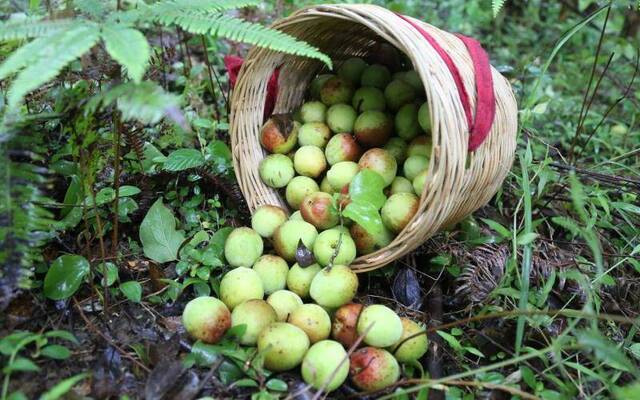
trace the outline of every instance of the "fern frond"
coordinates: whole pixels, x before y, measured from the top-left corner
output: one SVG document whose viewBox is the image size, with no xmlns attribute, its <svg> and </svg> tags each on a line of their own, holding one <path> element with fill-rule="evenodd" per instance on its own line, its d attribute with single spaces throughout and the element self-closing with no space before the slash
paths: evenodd
<svg viewBox="0 0 640 400">
<path fill-rule="evenodd" d="M 25 95 L 58 75 L 67 65 L 81 56 L 95 45 L 99 38 L 100 32 L 98 26 L 91 24 L 84 24 L 47 38 L 48 46 L 40 46 L 38 53 L 33 55 L 30 64 L 24 66 L 10 86 L 8 93 L 8 104 L 11 109 L 19 105 Z"/>
<path fill-rule="evenodd" d="M 99 109 L 103 109 L 115 103 L 117 108 L 122 114 L 123 120 L 136 120 L 146 124 L 154 124 L 160 121 L 164 117 L 168 117 L 178 124 L 183 125 L 185 120 L 180 110 L 180 100 L 178 96 L 164 91 L 161 87 L 154 83 L 149 81 L 144 81 L 138 84 L 132 83 L 126 83 L 118 85 L 95 96 L 89 101 L 85 107 L 85 112 L 88 114 L 94 113 Z"/>
<path fill-rule="evenodd" d="M 161 8 L 163 4 L 170 4 L 172 7 L 184 10 L 208 12 L 219 12 L 233 10 L 240 8 L 251 7 L 258 7 L 263 2 L 255 0 L 170 0 L 160 2 L 153 5 L 154 8 L 160 6 Z"/>
<path fill-rule="evenodd" d="M 108 10 L 106 6 L 104 6 L 108 3 L 100 0 L 75 0 L 73 4 L 77 10 L 81 11 L 80 12 L 93 17 L 98 17 L 102 16 L 106 14 Z"/>
<path fill-rule="evenodd" d="M 66 19 L 58 20 L 42 20 L 38 18 L 29 17 L 21 20 L 9 20 L 5 22 L 0 22 L 0 41 L 27 39 L 39 37 L 48 36 L 63 30 L 68 29 L 76 23 L 75 21 Z"/>
<path fill-rule="evenodd" d="M 2 80 L 37 60 L 38 54 L 44 51 L 48 46 L 53 37 L 44 37 L 42 38 L 38 38 L 24 45 L 12 52 L 2 64 L 0 64 L 0 80 Z"/>
<path fill-rule="evenodd" d="M 506 0 L 492 0 L 492 6 L 493 14 L 494 18 L 497 17 L 506 2 Z"/>
<path fill-rule="evenodd" d="M 150 47 L 145 36 L 139 30 L 131 28 L 124 28 L 118 25 L 108 25 L 103 27 L 102 36 L 107 51 L 112 58 L 125 68 L 130 78 L 135 82 L 140 82 L 145 72 L 149 62 L 150 54 Z"/>
<path fill-rule="evenodd" d="M 330 67 L 332 66 L 331 59 L 316 48 L 285 33 L 257 24 L 245 21 L 231 16 L 191 12 L 187 12 L 177 9 L 163 8 L 163 13 L 156 13 L 157 9 L 153 8 L 152 20 L 166 26 L 177 25 L 188 32 L 196 34 L 208 34 L 218 37 L 223 37 L 231 40 L 250 44 L 285 53 L 317 59 L 322 61 Z"/>
</svg>

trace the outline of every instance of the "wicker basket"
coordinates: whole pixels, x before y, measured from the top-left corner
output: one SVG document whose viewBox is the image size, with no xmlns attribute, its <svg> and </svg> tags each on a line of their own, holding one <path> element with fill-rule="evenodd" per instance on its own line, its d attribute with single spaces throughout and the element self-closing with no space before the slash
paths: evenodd
<svg viewBox="0 0 640 400">
<path fill-rule="evenodd" d="M 384 266 L 416 248 L 440 229 L 451 226 L 488 202 L 502 183 L 512 164 L 516 147 L 517 105 L 509 82 L 491 67 L 495 97 L 495 118 L 488 136 L 479 148 L 472 152 L 468 151 L 469 129 L 459 93 L 447 64 L 411 23 L 420 25 L 447 52 L 458 69 L 471 100 L 471 108 L 475 112 L 476 94 L 473 64 L 465 44 L 455 35 L 413 19 L 412 23 L 379 5 L 323 5 L 303 9 L 275 23 L 274 27 L 312 44 L 330 56 L 336 64 L 352 56 L 366 56 L 382 42 L 388 42 L 407 55 L 422 79 L 430 107 L 433 146 L 427 183 L 422 194 L 419 209 L 410 223 L 396 237 L 390 245 L 376 252 L 357 258 L 351 266 L 358 273 Z M 249 53 L 240 72 L 231 101 L 231 140 L 235 171 L 241 189 L 251 210 L 263 204 L 279 205 L 287 209 L 287 205 L 279 193 L 262 182 L 258 172 L 258 164 L 266 156 L 259 142 L 259 132 L 262 124 L 267 82 L 275 68 L 280 67 L 278 99 L 275 108 L 275 113 L 290 112 L 304 101 L 306 87 L 324 65 L 319 61 L 254 47 Z"/>
</svg>

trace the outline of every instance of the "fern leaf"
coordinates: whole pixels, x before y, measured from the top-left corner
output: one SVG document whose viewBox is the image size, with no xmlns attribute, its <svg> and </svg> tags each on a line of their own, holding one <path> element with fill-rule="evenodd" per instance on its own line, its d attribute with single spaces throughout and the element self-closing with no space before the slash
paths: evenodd
<svg viewBox="0 0 640 400">
<path fill-rule="evenodd" d="M 16 78 L 12 83 L 8 92 L 8 104 L 11 109 L 20 104 L 26 94 L 52 79 L 59 74 L 64 67 L 81 56 L 95 45 L 99 38 L 99 28 L 92 24 L 85 24 L 57 34 L 48 38 L 48 46 L 40 47 L 38 53 L 31 57 L 32 63 L 25 65 L 23 70 L 19 72 Z"/>
<path fill-rule="evenodd" d="M 492 0 L 492 6 L 493 14 L 494 18 L 497 17 L 506 2 L 506 0 Z"/>
<path fill-rule="evenodd" d="M 163 14 L 154 14 L 153 19 L 158 23 L 169 26 L 174 24 L 191 33 L 198 34 L 210 34 L 217 37 L 222 37 L 236 41 L 250 44 L 290 54 L 318 59 L 322 61 L 330 67 L 332 66 L 331 59 L 316 48 L 285 33 L 253 23 L 225 15 L 215 15 L 182 11 L 175 9 L 169 12 L 167 8 Z"/>
<path fill-rule="evenodd" d="M 99 0 L 75 0 L 73 4 L 79 11 L 85 14 L 89 15 L 93 17 L 98 17 L 102 16 L 106 14 L 108 10 L 106 6 L 109 3 Z"/>
<path fill-rule="evenodd" d="M 56 37 L 55 35 L 51 37 L 38 38 L 24 45 L 13 52 L 9 56 L 0 66 L 0 80 L 4 79 L 37 60 L 38 54 L 45 51 L 51 42 Z"/>
<path fill-rule="evenodd" d="M 27 39 L 51 35 L 62 30 L 69 29 L 75 22 L 71 20 L 41 20 L 38 18 L 30 18 L 32 17 L 18 20 L 9 20 L 5 22 L 0 22 L 0 41 Z"/>
<path fill-rule="evenodd" d="M 95 96 L 89 101 L 85 107 L 85 112 L 89 114 L 93 113 L 99 109 L 103 109 L 115 103 L 117 108 L 122 114 L 123 120 L 136 120 L 146 124 L 154 124 L 160 121 L 164 117 L 168 117 L 181 126 L 185 127 L 185 119 L 180 110 L 180 101 L 178 96 L 164 91 L 161 87 L 154 83 L 149 81 L 144 81 L 138 84 L 132 83 L 125 83 L 114 87 Z"/>
<path fill-rule="evenodd" d="M 159 2 L 153 5 L 152 8 L 157 9 L 165 9 L 189 11 L 214 12 L 221 12 L 241 8 L 261 5 L 262 1 L 252 0 L 168 0 Z"/>
<path fill-rule="evenodd" d="M 128 76 L 135 82 L 140 82 L 147 68 L 150 56 L 150 47 L 145 36 L 139 30 L 131 28 L 126 28 L 116 25 L 112 25 L 103 27 L 102 36 L 106 49 L 110 56 L 126 69 Z"/>
</svg>

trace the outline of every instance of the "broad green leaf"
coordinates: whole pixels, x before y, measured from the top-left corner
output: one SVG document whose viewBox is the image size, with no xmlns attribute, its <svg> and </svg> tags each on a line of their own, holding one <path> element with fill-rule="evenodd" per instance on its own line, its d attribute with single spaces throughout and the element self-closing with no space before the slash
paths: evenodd
<svg viewBox="0 0 640 400">
<path fill-rule="evenodd" d="M 134 82 L 139 83 L 143 76 L 148 65 L 150 54 L 150 47 L 145 36 L 139 30 L 131 28 L 125 28 L 119 25 L 108 25 L 103 27 L 102 32 L 102 38 L 105 44 L 105 48 L 111 57 L 126 69 L 128 75 Z"/>
<path fill-rule="evenodd" d="M 41 355 L 50 358 L 58 360 L 63 360 L 69 358 L 71 354 L 70 350 L 64 346 L 53 344 L 54 345 L 49 345 L 41 349 Z"/>
<path fill-rule="evenodd" d="M 160 197 L 151 207 L 140 226 L 140 239 L 143 245 L 143 249 L 145 256 L 159 263 L 162 263 L 176 260 L 178 248 L 185 239 L 183 232 L 176 230 L 176 221 L 171 211 L 162 203 L 162 199 Z"/>
<path fill-rule="evenodd" d="M 371 235 L 376 236 L 384 233 L 384 226 L 381 217 L 377 208 L 371 202 L 362 202 L 352 201 L 347 205 L 343 211 L 344 216 L 351 219 L 363 227 Z"/>
<path fill-rule="evenodd" d="M 353 179 L 349 186 L 349 196 L 353 202 L 364 203 L 364 202 L 369 203 L 378 211 L 384 204 L 386 200 L 386 197 L 383 192 L 385 186 L 384 179 L 377 173 L 368 169 L 363 169 Z"/>
<path fill-rule="evenodd" d="M 517 245 L 521 246 L 532 243 L 539 235 L 537 233 L 533 232 L 529 232 L 527 233 L 519 234 L 516 240 Z"/>
<path fill-rule="evenodd" d="M 618 400 L 623 400 L 636 399 L 640 398 L 640 382 L 636 382 L 623 387 L 615 387 L 614 390 L 615 398 Z"/>
<path fill-rule="evenodd" d="M 119 287 L 120 291 L 131 301 L 137 303 L 141 302 L 142 292 L 142 287 L 140 283 L 136 281 L 129 281 L 122 283 Z"/>
<path fill-rule="evenodd" d="M 270 390 L 279 391 L 284 392 L 288 390 L 288 386 L 287 383 L 280 379 L 271 379 L 266 383 L 266 387 Z"/>
<path fill-rule="evenodd" d="M 96 204 L 101 205 L 112 202 L 115 198 L 115 188 L 108 187 L 100 190 L 96 195 Z M 123 185 L 119 189 L 119 198 L 123 198 L 133 196 L 140 193 L 140 189 L 134 186 Z M 93 205 L 89 198 L 87 202 L 89 205 Z"/>
<path fill-rule="evenodd" d="M 49 298 L 55 300 L 59 300 L 67 298 L 73 295 L 78 289 L 84 278 L 90 272 L 90 266 L 88 261 L 84 257 L 77 255 L 63 255 L 54 260 L 45 277 L 43 289 L 44 295 Z"/>
<path fill-rule="evenodd" d="M 143 155 L 144 157 L 141 161 L 143 171 L 147 173 L 153 172 L 157 162 L 153 160 L 159 158 L 164 162 L 166 160 L 166 156 L 156 147 L 152 143 L 146 142 L 143 149 Z"/>
<path fill-rule="evenodd" d="M 201 152 L 195 149 L 180 149 L 170 153 L 163 165 L 163 168 L 168 171 L 179 171 L 202 166 L 206 162 Z"/>
<path fill-rule="evenodd" d="M 211 162 L 213 167 L 214 172 L 221 174 L 225 173 L 231 169 L 232 165 L 231 163 L 232 159 L 231 152 L 228 146 L 223 141 L 215 140 L 208 144 L 207 148 L 206 161 Z"/>
<path fill-rule="evenodd" d="M 57 400 L 61 398 L 67 393 L 79 382 L 91 375 L 88 373 L 81 373 L 60 381 L 49 390 L 41 395 L 40 400 Z"/>
<path fill-rule="evenodd" d="M 34 362 L 27 358 L 21 357 L 17 357 L 12 363 L 5 366 L 2 370 L 4 374 L 17 371 L 24 372 L 36 372 L 40 370 L 40 369 Z"/>
<path fill-rule="evenodd" d="M 45 333 L 46 338 L 47 337 L 52 337 L 61 339 L 77 344 L 79 343 L 76 337 L 71 333 L 67 331 L 63 330 L 53 330 Z"/>
<path fill-rule="evenodd" d="M 493 220 L 489 219 L 484 219 L 483 217 L 482 221 L 486 224 L 493 230 L 495 231 L 503 237 L 505 238 L 509 238 L 513 235 L 511 235 L 511 231 L 499 223 Z"/>
<path fill-rule="evenodd" d="M 97 271 L 103 275 L 103 277 L 101 280 L 101 284 L 104 286 L 111 286 L 117 280 L 118 276 L 118 269 L 114 263 L 110 262 L 98 264 Z"/>
<path fill-rule="evenodd" d="M 612 202 L 611 205 L 615 208 L 624 211 L 640 215 L 640 207 L 633 204 L 622 202 Z"/>
</svg>

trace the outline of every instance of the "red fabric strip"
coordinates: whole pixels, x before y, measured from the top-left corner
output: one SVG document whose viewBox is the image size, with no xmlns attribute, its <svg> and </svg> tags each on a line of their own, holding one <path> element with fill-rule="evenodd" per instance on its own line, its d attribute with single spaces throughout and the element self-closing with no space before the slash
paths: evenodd
<svg viewBox="0 0 640 400">
<path fill-rule="evenodd" d="M 266 119 L 272 114 L 275 106 L 278 94 L 278 88 L 279 68 L 276 68 L 272 74 L 267 85 L 267 93 L 265 102 L 263 118 Z M 240 57 L 231 55 L 224 56 L 225 67 L 229 75 L 229 80 L 231 88 L 234 88 L 237 80 L 238 75 L 244 60 Z"/>
<path fill-rule="evenodd" d="M 469 52 L 473 63 L 476 87 L 476 111 L 475 118 L 473 117 L 469 95 L 465 87 L 459 70 L 449 55 L 425 29 L 404 15 L 396 14 L 415 28 L 430 44 L 444 61 L 452 75 L 460 97 L 470 131 L 469 142 L 469 152 L 477 149 L 487 137 L 495 117 L 496 106 L 492 75 L 488 56 L 477 40 L 461 35 L 456 35 L 462 40 Z"/>
</svg>

